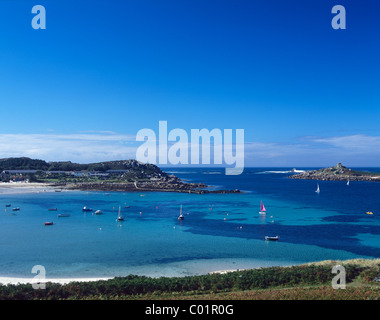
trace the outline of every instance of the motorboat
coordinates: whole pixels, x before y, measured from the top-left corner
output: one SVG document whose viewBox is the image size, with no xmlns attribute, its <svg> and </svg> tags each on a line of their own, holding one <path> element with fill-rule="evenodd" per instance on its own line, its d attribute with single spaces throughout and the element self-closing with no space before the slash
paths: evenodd
<svg viewBox="0 0 380 320">
<path fill-rule="evenodd" d="M 279 236 L 265 236 L 265 240 L 270 241 L 275 241 L 279 240 Z"/>
</svg>

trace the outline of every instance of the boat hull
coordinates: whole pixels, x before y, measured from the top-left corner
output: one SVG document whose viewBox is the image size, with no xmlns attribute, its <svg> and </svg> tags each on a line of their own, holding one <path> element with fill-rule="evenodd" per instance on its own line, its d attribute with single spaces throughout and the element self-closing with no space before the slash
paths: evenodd
<svg viewBox="0 0 380 320">
<path fill-rule="evenodd" d="M 265 240 L 268 241 L 278 241 L 279 237 L 277 236 L 265 236 Z"/>
</svg>

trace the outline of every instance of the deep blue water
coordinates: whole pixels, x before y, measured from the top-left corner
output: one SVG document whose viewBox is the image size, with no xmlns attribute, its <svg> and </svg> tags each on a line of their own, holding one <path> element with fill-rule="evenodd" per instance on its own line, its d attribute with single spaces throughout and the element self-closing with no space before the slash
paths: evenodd
<svg viewBox="0 0 380 320">
<path fill-rule="evenodd" d="M 81 277 L 125 275 L 130 273 L 153 275 L 182 275 L 200 273 L 231 267 L 238 268 L 261 265 L 283 265 L 328 259 L 371 258 L 380 257 L 380 183 L 351 181 L 348 187 L 345 182 L 319 181 L 321 193 L 315 194 L 316 181 L 288 179 L 290 168 L 246 168 L 240 176 L 226 176 L 223 169 L 198 168 L 164 169 L 188 181 L 202 182 L 220 189 L 239 189 L 245 192 L 240 194 L 206 194 L 202 195 L 175 193 L 68 192 L 9 195 L 0 194 L 0 207 L 4 208 L 0 218 L 0 276 L 17 276 L 30 277 L 33 265 L 44 265 L 50 277 Z M 83 205 L 105 213 L 99 216 L 82 212 Z M 127 219 L 123 222 L 115 222 L 119 205 Z M 280 242 L 263 241 L 266 235 L 280 235 Z M 261 199 L 267 208 L 267 213 L 264 217 L 258 214 Z M 182 203 L 185 220 L 180 223 L 177 218 Z M 8 203 L 21 208 L 18 213 L 4 206 Z M 70 217 L 58 218 L 57 213 L 71 213 Z M 54 221 L 54 226 L 44 226 L 44 221 Z M 372 211 L 374 215 L 367 215 L 366 211 Z M 368 171 L 380 171 L 376 167 Z M 59 211 L 47 211 L 56 207 Z"/>
</svg>

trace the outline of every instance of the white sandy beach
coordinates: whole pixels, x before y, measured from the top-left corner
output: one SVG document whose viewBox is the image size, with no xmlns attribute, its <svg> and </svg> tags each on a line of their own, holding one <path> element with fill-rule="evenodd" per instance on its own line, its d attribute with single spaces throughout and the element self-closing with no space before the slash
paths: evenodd
<svg viewBox="0 0 380 320">
<path fill-rule="evenodd" d="M 297 264 L 296 262 L 272 261 L 262 261 L 253 259 L 231 258 L 224 259 L 199 259 L 175 262 L 157 265 L 157 264 L 128 267 L 124 269 L 120 269 L 120 274 L 117 276 L 126 276 L 131 274 L 156 278 L 161 277 L 181 277 L 217 273 L 223 274 L 234 271 L 275 266 L 287 266 Z M 105 274 L 102 276 L 96 276 L 63 278 L 46 278 L 43 282 L 49 282 L 62 284 L 66 284 L 72 282 L 85 282 L 103 280 L 108 280 L 114 278 L 114 276 L 106 276 Z M 29 284 L 36 283 L 36 279 L 24 277 L 8 277 L 4 276 L 0 278 L 0 284 Z M 98 269 L 100 275 L 104 269 Z"/>
<path fill-rule="evenodd" d="M 72 282 L 89 282 L 103 280 L 108 280 L 112 278 L 62 278 L 60 279 L 46 279 L 42 282 L 45 283 L 50 282 L 54 283 L 65 284 Z M 5 285 L 30 284 L 37 283 L 36 279 L 31 278 L 27 278 L 7 277 L 0 277 L 0 284 Z"/>
<path fill-rule="evenodd" d="M 31 193 L 52 192 L 56 192 L 54 191 L 60 188 L 53 187 L 43 183 L 39 183 L 19 182 L 0 182 L 0 195 L 3 194 L 22 194 Z"/>
</svg>

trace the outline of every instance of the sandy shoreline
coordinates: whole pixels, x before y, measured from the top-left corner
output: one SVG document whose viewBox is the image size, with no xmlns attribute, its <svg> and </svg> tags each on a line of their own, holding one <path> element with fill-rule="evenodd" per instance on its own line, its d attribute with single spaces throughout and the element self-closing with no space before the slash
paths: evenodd
<svg viewBox="0 0 380 320">
<path fill-rule="evenodd" d="M 145 276 L 154 278 L 163 277 L 178 277 L 193 276 L 218 273 L 223 274 L 230 272 L 266 267 L 296 265 L 301 263 L 294 261 L 263 261 L 254 259 L 234 258 L 226 258 L 224 259 L 199 259 L 174 262 L 163 264 L 155 264 L 143 265 L 132 267 L 128 267 L 124 269 L 119 269 L 119 274 L 108 274 L 104 273 L 104 269 L 97 268 L 98 274 L 92 274 L 74 277 L 66 276 L 59 277 L 58 275 L 50 278 L 47 276 L 43 282 L 49 282 L 62 284 L 66 284 L 72 282 L 86 282 L 104 280 L 109 280 L 115 277 L 123 277 L 129 275 Z M 29 284 L 36 283 L 36 279 L 32 277 L 0 276 L 0 284 Z"/>
<path fill-rule="evenodd" d="M 98 278 L 94 277 L 96 278 L 54 278 L 48 279 L 50 278 L 43 279 L 45 280 L 40 282 L 42 283 L 49 283 L 47 282 L 62 284 L 67 284 L 71 282 L 85 282 L 104 281 L 109 280 L 115 278 L 113 277 L 108 277 Z M 37 283 L 39 282 L 32 278 L 9 277 L 0 277 L 0 285 L 7 285 L 30 284 Z M 214 273 L 225 274 L 230 272 L 241 271 L 245 269 L 232 269 L 230 270 L 221 270 L 209 272 L 209 274 L 216 274 Z M 167 275 L 166 275 L 166 277 L 171 277 Z"/>
<path fill-rule="evenodd" d="M 39 183 L 17 182 L 7 183 L 5 182 L 0 182 L 0 195 L 3 194 L 20 194 L 35 193 L 50 192 L 54 192 L 57 190 L 61 190 L 61 188 L 55 187 L 48 184 L 43 183 Z"/>
<path fill-rule="evenodd" d="M 111 278 L 68 278 L 52 279 L 48 279 L 48 278 L 43 281 L 40 282 L 43 283 L 49 283 L 47 282 L 62 284 L 67 284 L 71 282 L 89 282 L 113 279 Z M 32 278 L 28 278 L 6 277 L 0 277 L 0 284 L 5 285 L 31 284 L 36 283 L 38 282 L 34 279 Z"/>
</svg>

